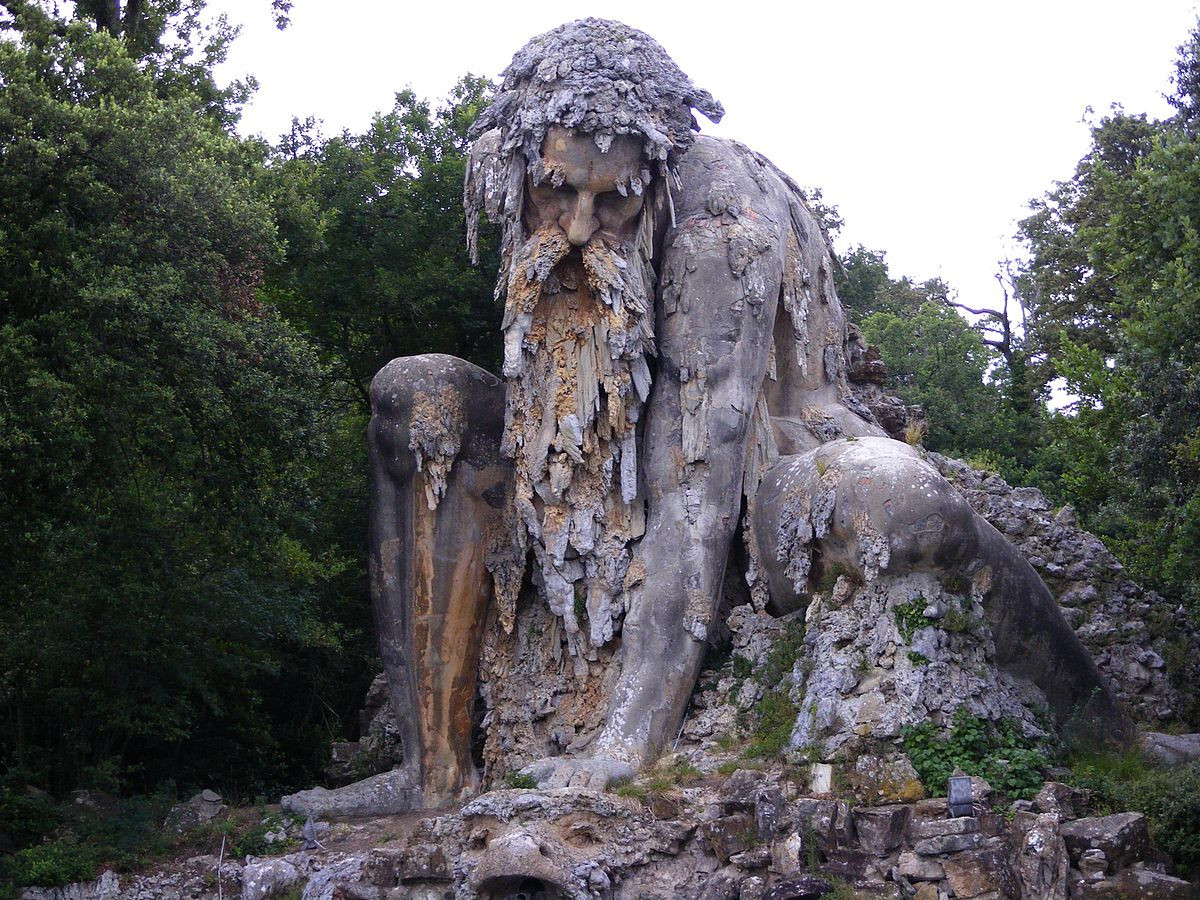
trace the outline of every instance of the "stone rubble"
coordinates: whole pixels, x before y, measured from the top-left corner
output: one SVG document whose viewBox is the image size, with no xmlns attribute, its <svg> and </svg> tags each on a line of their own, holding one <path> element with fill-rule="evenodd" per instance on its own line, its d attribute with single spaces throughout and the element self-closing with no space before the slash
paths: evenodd
<svg viewBox="0 0 1200 900">
<path fill-rule="evenodd" d="M 664 792 L 645 780 L 640 790 L 604 793 L 568 788 L 549 790 L 499 790 L 481 795 L 457 810 L 398 818 L 380 840 L 360 849 L 292 853 L 281 857 L 223 862 L 222 896 L 255 900 L 297 891 L 303 900 L 508 897 L 521 895 L 566 898 L 785 898 L 825 896 L 839 882 L 869 896 L 938 900 L 973 898 L 1194 897 L 1194 886 L 1170 874 L 1161 857 L 1150 850 L 1144 816 L 1133 812 L 1090 818 L 1081 794 L 1063 785 L 1048 783 L 1034 802 L 994 810 L 986 783 L 976 785 L 973 815 L 949 819 L 944 798 L 860 807 L 841 799 L 800 796 L 790 772 L 741 769 L 724 779 L 710 774 Z M 119 878 L 109 871 L 95 882 L 58 889 L 27 889 L 25 900 L 100 900 L 216 898 L 215 857 L 194 857 L 168 871 Z M 655 793 L 672 793 L 667 819 L 655 815 Z M 335 827 L 344 836 L 366 826 L 352 821 Z"/>
<path fill-rule="evenodd" d="M 1072 507 L 1056 510 L 1037 488 L 1013 488 L 998 475 L 975 469 L 965 462 L 930 452 L 929 459 L 981 515 L 1021 551 L 1057 599 L 1065 617 L 1114 688 L 1117 697 L 1140 723 L 1166 722 L 1182 716 L 1196 700 L 1196 686 L 1200 684 L 1200 634 L 1183 611 L 1172 607 L 1165 598 L 1134 583 L 1100 539 L 1078 527 Z"/>
</svg>

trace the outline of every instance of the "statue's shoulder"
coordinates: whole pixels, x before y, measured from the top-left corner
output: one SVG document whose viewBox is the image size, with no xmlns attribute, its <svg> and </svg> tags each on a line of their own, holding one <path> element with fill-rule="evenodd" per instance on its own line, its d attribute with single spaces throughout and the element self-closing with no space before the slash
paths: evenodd
<svg viewBox="0 0 1200 900">
<path fill-rule="evenodd" d="M 702 134 L 697 136 L 681 167 L 681 177 L 686 181 L 703 173 L 722 172 L 749 176 L 765 191 L 771 191 L 791 202 L 806 203 L 806 195 L 796 182 L 764 155 L 738 141 L 726 138 Z"/>
</svg>

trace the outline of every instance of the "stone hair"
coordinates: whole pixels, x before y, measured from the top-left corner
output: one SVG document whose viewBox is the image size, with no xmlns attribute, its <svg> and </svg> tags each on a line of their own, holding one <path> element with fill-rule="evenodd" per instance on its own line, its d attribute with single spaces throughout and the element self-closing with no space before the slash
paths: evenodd
<svg viewBox="0 0 1200 900">
<path fill-rule="evenodd" d="M 724 109 L 707 91 L 697 89 L 661 46 L 645 33 L 615 21 L 589 18 L 566 24 L 534 38 L 513 57 L 494 100 L 471 130 L 476 139 L 467 171 L 464 198 L 471 259 L 476 260 L 479 213 L 504 227 L 502 253 L 506 263 L 524 238 L 519 226 L 526 174 L 537 184 L 545 177 L 540 152 L 548 129 L 555 124 L 593 135 L 600 150 L 607 151 L 615 135 L 628 134 L 642 139 L 645 160 L 656 168 L 660 187 L 652 199 L 669 202 L 678 161 L 691 145 L 698 127 L 693 109 L 717 123 Z M 639 193 L 643 186 L 636 178 L 629 188 Z"/>
</svg>

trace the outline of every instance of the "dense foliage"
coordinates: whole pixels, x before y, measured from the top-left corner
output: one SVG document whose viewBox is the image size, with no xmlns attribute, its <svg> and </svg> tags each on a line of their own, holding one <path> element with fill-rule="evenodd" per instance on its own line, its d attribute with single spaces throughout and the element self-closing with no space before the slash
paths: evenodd
<svg viewBox="0 0 1200 900">
<path fill-rule="evenodd" d="M 1041 748 L 1023 735 L 1015 723 L 1005 722 L 995 725 L 968 713 L 965 707 L 959 707 L 946 734 L 930 721 L 907 727 L 902 735 L 904 749 L 926 788 L 936 796 L 945 790 L 949 777 L 957 772 L 982 777 L 995 789 L 1007 797 L 1030 799 L 1043 784 L 1042 770 L 1049 764 Z"/>
<path fill-rule="evenodd" d="M 493 298 L 494 277 L 499 266 L 494 229 L 483 235 L 480 266 L 470 267 L 462 237 L 465 233 L 462 192 L 466 131 L 486 101 L 491 85 L 469 75 L 458 83 L 447 105 L 435 112 L 408 89 L 397 94 L 393 110 L 376 116 L 364 134 L 321 139 L 313 122 L 295 124 L 273 154 L 265 174 L 275 196 L 280 232 L 289 248 L 285 260 L 268 271 L 266 297 L 319 343 L 340 385 L 365 406 L 370 379 L 390 358 L 430 352 L 453 353 L 492 370 L 499 367 L 499 309 Z"/>
<path fill-rule="evenodd" d="M 1153 765 L 1138 751 L 1118 752 L 1081 752 L 1070 759 L 1070 783 L 1089 790 L 1092 803 L 1101 815 L 1137 809 L 1146 815 L 1152 840 L 1158 849 L 1169 854 L 1176 868 L 1176 874 L 1194 880 L 1200 877 L 1200 763 L 1193 762 L 1184 766 L 1169 768 Z"/>
<path fill-rule="evenodd" d="M 80 20 L 65 23 L 28 6 L 19 13 L 20 40 L 0 42 L 0 297 L 0 556 L 7 561 L 0 585 L 4 627 L 0 635 L 0 737 L 5 758 L 52 787 L 149 785 L 162 778 L 215 781 L 239 791 L 294 778 L 315 761 L 327 705 L 311 676 L 342 674 L 349 665 L 334 613 L 322 607 L 319 586 L 346 566 L 318 536 L 314 480 L 335 433 L 319 390 L 325 372 L 312 344 L 257 298 L 263 267 L 282 254 L 270 207 L 257 184 L 263 149 L 232 137 L 184 81 L 166 87 L 117 38 Z"/>
<path fill-rule="evenodd" d="M 131 3 L 116 26 L 104 19 L 110 4 L 79 4 L 68 19 L 38 3 L 6 0 L 0 20 L 17 38 L 0 42 L 0 502 L 0 555 L 7 563 L 0 577 L 0 756 L 14 778 L 60 792 L 81 786 L 115 791 L 215 787 L 234 797 L 270 794 L 317 779 L 331 738 L 355 730 L 354 714 L 375 664 L 364 573 L 366 383 L 389 356 L 433 348 L 489 362 L 483 335 L 496 333 L 491 290 L 495 242 L 483 237 L 491 273 L 469 267 L 461 240 L 461 188 L 465 131 L 486 96 L 487 83 L 466 78 L 449 105 L 435 113 L 408 91 L 364 133 L 322 141 L 300 126 L 275 149 L 232 132 L 246 87 L 217 88 L 210 75 L 232 33 L 223 23 L 201 28 L 201 0 Z M 20 845 L 41 838 L 55 823 L 33 817 Z"/>
<path fill-rule="evenodd" d="M 1116 108 L 1092 129 L 1093 145 L 1072 176 L 1033 204 L 1034 213 L 1021 223 L 1020 233 L 1031 253 L 1019 284 L 1030 312 L 1029 341 L 1043 379 L 1061 375 L 1075 402 L 1070 415 L 1054 417 L 1044 455 L 1059 475 L 1060 496 L 1080 508 L 1086 525 L 1101 534 L 1136 577 L 1200 614 L 1200 135 L 1197 128 L 1200 27 L 1180 49 L 1175 75 L 1174 117 L 1158 122 Z"/>
<path fill-rule="evenodd" d="M 323 137 L 314 121 L 299 123 L 273 147 L 232 131 L 252 82 L 219 87 L 211 74 L 234 32 L 222 21 L 203 27 L 203 0 L 46 3 L 0 0 L 0 301 L 0 800 L 0 829 L 17 850 L 5 864 L 9 878 L 48 884 L 87 874 L 98 860 L 134 865 L 175 794 L 212 786 L 234 799 L 269 795 L 315 781 L 334 736 L 354 737 L 354 715 L 375 664 L 364 569 L 366 391 L 373 373 L 393 355 L 447 351 L 494 369 L 499 351 L 495 233 L 484 233 L 480 267 L 467 264 L 460 192 L 468 126 L 488 99 L 489 84 L 468 75 L 440 109 L 405 91 L 362 132 Z M 1031 255 L 1008 284 L 1026 327 L 993 317 L 969 323 L 946 284 L 892 278 L 884 254 L 857 247 L 843 257 L 838 288 L 851 315 L 881 350 L 898 392 L 929 411 L 928 447 L 973 458 L 1075 505 L 1141 579 L 1200 610 L 1200 35 L 1180 49 L 1173 117 L 1162 122 L 1116 110 L 1093 129 L 1094 146 L 1073 177 L 1052 189 L 1020 228 Z M 905 737 L 924 778 L 938 783 L 954 765 L 973 766 L 1011 794 L 1027 793 L 1042 759 L 1015 735 L 961 719 L 946 737 L 918 728 Z M 777 756 L 797 716 L 784 683 L 798 657 L 802 631 L 789 631 L 756 675 L 769 689 L 753 712 L 752 755 Z M 80 815 L 57 803 L 78 787 L 112 792 L 111 815 Z M 1069 414 L 1047 412 L 1042 402 L 1057 377 L 1076 400 Z M 1164 801 L 1163 822 L 1194 822 L 1195 809 Z M 841 222 L 817 191 L 810 196 L 828 230 Z M 261 5 L 285 19 L 289 1 Z"/>
</svg>

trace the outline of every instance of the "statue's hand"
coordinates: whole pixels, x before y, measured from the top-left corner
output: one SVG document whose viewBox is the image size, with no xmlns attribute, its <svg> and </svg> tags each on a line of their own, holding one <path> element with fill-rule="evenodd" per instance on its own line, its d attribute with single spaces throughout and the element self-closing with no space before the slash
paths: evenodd
<svg viewBox="0 0 1200 900">
<path fill-rule="evenodd" d="M 602 791 L 615 781 L 632 777 L 637 773 L 629 763 L 603 757 L 587 758 L 561 757 L 548 757 L 526 765 L 519 772 L 535 779 L 539 788 L 575 787 L 597 791 Z"/>
</svg>

